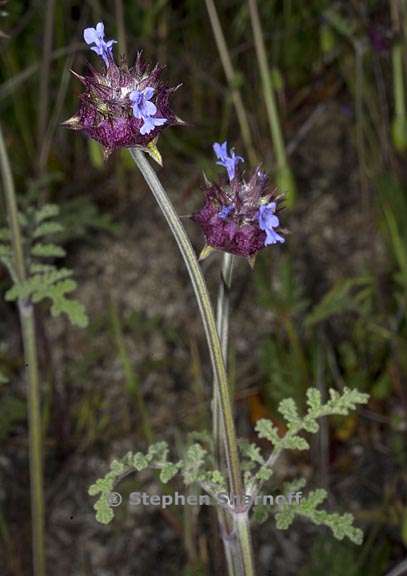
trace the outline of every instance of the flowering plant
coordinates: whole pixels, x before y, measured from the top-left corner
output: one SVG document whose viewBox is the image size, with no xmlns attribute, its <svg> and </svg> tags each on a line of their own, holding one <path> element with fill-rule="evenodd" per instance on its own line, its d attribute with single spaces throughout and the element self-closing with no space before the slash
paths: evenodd
<svg viewBox="0 0 407 576">
<path fill-rule="evenodd" d="M 172 112 L 169 103 L 170 96 L 179 86 L 171 88 L 161 82 L 160 78 L 163 68 L 157 64 L 152 68 L 147 66 L 141 52 L 138 52 L 134 66 L 129 68 L 123 58 L 118 65 L 113 56 L 113 45 L 116 41 L 112 40 L 105 42 L 104 37 L 104 23 L 98 23 L 95 28 L 84 29 L 84 40 L 103 60 L 104 68 L 101 72 L 90 66 L 90 75 L 83 76 L 73 72 L 86 88 L 80 97 L 80 106 L 78 112 L 63 124 L 69 128 L 82 131 L 89 137 L 102 144 L 107 158 L 116 148 L 127 147 L 139 147 L 151 154 L 157 161 L 161 161 L 156 145 L 158 137 L 164 128 L 174 125 L 180 125 L 184 122 Z"/>
<path fill-rule="evenodd" d="M 268 179 L 265 173 L 259 167 L 255 169 L 247 182 L 238 170 L 238 162 L 244 162 L 243 158 L 235 154 L 233 149 L 229 155 L 227 148 L 227 141 L 222 144 L 214 143 L 213 148 L 217 158 L 217 163 L 227 169 L 228 181 L 214 184 L 208 181 L 205 189 L 206 199 L 203 207 L 193 215 L 192 219 L 200 225 L 206 238 L 209 247 L 240 256 L 253 257 L 266 246 L 278 243 L 284 243 L 285 239 L 277 230 L 281 232 L 279 218 L 276 214 L 282 197 L 276 194 L 276 190 L 268 190 Z"/>
<path fill-rule="evenodd" d="M 169 107 L 169 96 L 175 89 L 164 85 L 158 80 L 162 69 L 157 65 L 150 71 L 139 53 L 134 67 L 129 69 L 123 60 L 118 66 L 113 59 L 114 40 L 105 41 L 103 23 L 95 27 L 84 30 L 84 41 L 103 59 L 104 71 L 98 72 L 92 68 L 90 77 L 78 76 L 85 86 L 78 114 L 65 123 L 68 127 L 80 130 L 103 145 L 107 156 L 115 148 L 127 147 L 149 186 L 176 240 L 190 276 L 198 304 L 210 354 L 214 378 L 213 413 L 213 438 L 206 442 L 196 442 L 187 447 L 184 457 L 176 462 L 168 460 L 169 450 L 165 441 L 152 444 L 146 453 L 128 453 L 123 459 L 114 461 L 108 474 L 90 487 L 89 494 L 99 497 L 94 506 L 99 520 L 105 524 L 112 520 L 113 513 L 110 503 L 110 494 L 124 474 L 150 467 L 160 471 L 160 480 L 165 484 L 180 472 L 186 485 L 195 483 L 218 503 L 218 514 L 229 576 L 254 576 L 255 568 L 251 542 L 249 514 L 256 496 L 271 475 L 274 464 L 283 450 L 305 450 L 310 447 L 301 432 L 314 433 L 318 432 L 317 418 L 332 414 L 347 414 L 358 405 L 367 402 L 367 395 L 345 388 L 341 395 L 332 389 L 328 402 L 324 403 L 318 390 L 311 388 L 307 391 L 307 413 L 302 417 L 292 399 L 282 400 L 278 409 L 287 422 L 287 432 L 282 437 L 270 420 L 260 420 L 256 427 L 257 436 L 272 443 L 273 448 L 269 457 L 263 457 L 259 446 L 249 443 L 238 445 L 234 421 L 232 399 L 225 366 L 228 340 L 228 303 L 225 287 L 230 285 L 233 255 L 246 257 L 252 262 L 257 253 L 267 246 L 285 243 L 284 231 L 280 225 L 280 207 L 282 196 L 269 186 L 266 174 L 258 166 L 246 180 L 242 167 L 244 159 L 228 148 L 227 142 L 213 145 L 218 164 L 226 169 L 227 178 L 214 183 L 206 182 L 204 206 L 192 215 L 192 219 L 201 226 L 207 242 L 207 250 L 216 249 L 224 252 L 223 274 L 218 296 L 218 316 L 216 320 L 205 280 L 189 238 L 167 194 L 143 153 L 147 151 L 160 161 L 155 144 L 163 128 L 182 123 Z M 353 526 L 353 516 L 326 512 L 318 509 L 327 494 L 319 490 L 310 493 L 296 508 L 286 507 L 275 513 L 277 528 L 286 529 L 298 514 L 316 523 L 328 525 L 337 538 L 347 537 L 359 544 L 362 538 L 362 532 Z M 232 504 L 223 507 L 216 501 L 220 491 L 229 493 Z"/>
</svg>

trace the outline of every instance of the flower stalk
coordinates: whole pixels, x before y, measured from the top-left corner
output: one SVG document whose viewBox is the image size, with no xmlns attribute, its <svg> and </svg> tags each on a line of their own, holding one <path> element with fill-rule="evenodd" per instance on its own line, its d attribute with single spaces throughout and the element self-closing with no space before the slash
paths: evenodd
<svg viewBox="0 0 407 576">
<path fill-rule="evenodd" d="M 228 354 L 229 313 L 230 307 L 230 293 L 235 256 L 229 253 L 224 253 L 222 263 L 221 275 L 218 292 L 217 305 L 217 330 L 221 344 L 223 359 L 227 370 Z M 233 532 L 233 525 L 226 511 L 219 506 L 217 510 L 218 522 L 221 528 L 222 538 L 227 566 L 228 576 L 234 576 L 236 573 L 236 536 Z M 214 442 L 216 463 L 220 470 L 224 469 L 225 465 L 224 442 L 224 431 L 219 397 L 216 383 L 214 383 L 212 405 L 213 436 Z"/>
<path fill-rule="evenodd" d="M 44 517 L 45 513 L 43 481 L 42 432 L 40 398 L 40 386 L 33 304 L 20 298 L 18 307 L 23 338 L 24 355 L 28 388 L 28 412 L 29 434 L 30 474 L 33 569 L 34 576 L 45 576 L 46 572 L 45 549 L 45 538 Z M 6 207 L 10 230 L 13 255 L 13 281 L 22 283 L 26 278 L 23 243 L 18 217 L 18 211 L 14 184 L 2 130 L 0 125 L 0 167 L 2 176 Z"/>
<path fill-rule="evenodd" d="M 175 238 L 189 273 L 203 322 L 209 350 L 223 423 L 229 490 L 232 495 L 242 496 L 243 490 L 233 413 L 224 360 L 216 323 L 206 284 L 194 250 L 182 224 L 168 196 L 151 166 L 141 150 L 132 148 L 130 152 L 133 159 L 140 170 L 155 198 Z M 250 542 L 248 521 L 239 523 L 239 528 L 236 532 L 239 544 L 239 552 L 244 576 L 254 576 L 254 566 L 251 546 Z"/>
</svg>

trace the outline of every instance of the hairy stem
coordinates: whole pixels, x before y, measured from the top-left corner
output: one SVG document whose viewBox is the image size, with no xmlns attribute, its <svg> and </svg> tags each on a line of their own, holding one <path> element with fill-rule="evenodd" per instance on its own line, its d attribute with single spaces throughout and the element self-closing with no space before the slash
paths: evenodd
<svg viewBox="0 0 407 576">
<path fill-rule="evenodd" d="M 29 444 L 30 460 L 31 510 L 33 558 L 33 570 L 34 576 L 45 576 L 46 571 L 45 562 L 44 501 L 43 484 L 42 433 L 40 399 L 40 390 L 34 313 L 32 303 L 20 300 L 19 307 L 20 321 L 22 330 L 26 373 L 28 385 Z M 22 237 L 18 217 L 18 211 L 15 190 L 8 156 L 2 131 L 0 126 L 0 162 L 8 219 L 10 228 L 13 253 L 13 265 L 15 280 L 22 283 L 26 278 Z"/>
<path fill-rule="evenodd" d="M 233 255 L 225 253 L 223 257 L 223 261 L 217 301 L 217 329 L 221 345 L 224 364 L 226 369 L 228 358 L 228 343 L 229 321 L 230 295 L 234 259 Z M 218 462 L 221 461 L 223 444 L 223 431 L 221 425 L 222 422 L 218 395 L 216 384 L 213 389 L 213 434 L 216 444 Z"/>
<path fill-rule="evenodd" d="M 137 149 L 131 149 L 130 152 L 154 196 L 175 238 L 189 273 L 199 308 L 206 335 L 215 381 L 218 392 L 225 436 L 225 450 L 230 491 L 232 495 L 242 496 L 242 483 L 238 453 L 236 434 L 225 366 L 215 320 L 206 284 L 195 253 L 183 226 L 168 196 L 151 166 L 142 151 Z M 239 547 L 246 576 L 254 576 L 254 571 L 251 547 L 239 541 Z"/>
<path fill-rule="evenodd" d="M 221 344 L 222 352 L 225 367 L 227 369 L 230 296 L 234 259 L 233 255 L 225 253 L 223 257 L 222 267 L 218 293 L 217 308 L 217 330 Z M 233 533 L 233 524 L 230 517 L 224 509 L 219 507 L 217 510 L 218 521 L 221 528 L 222 537 L 229 576 L 234 576 L 236 572 L 234 553 L 236 549 L 236 537 Z M 215 452 L 216 462 L 219 469 L 223 470 L 225 466 L 224 441 L 224 433 L 222 417 L 218 392 L 216 385 L 214 385 L 212 405 L 213 413 L 213 435 L 215 447 Z"/>
</svg>

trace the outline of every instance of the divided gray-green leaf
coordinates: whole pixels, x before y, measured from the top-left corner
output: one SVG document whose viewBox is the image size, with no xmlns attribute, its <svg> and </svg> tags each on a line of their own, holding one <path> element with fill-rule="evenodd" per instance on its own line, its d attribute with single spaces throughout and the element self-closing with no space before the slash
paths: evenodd
<svg viewBox="0 0 407 576">
<path fill-rule="evenodd" d="M 341 540 L 346 537 L 356 544 L 361 544 L 363 540 L 363 533 L 360 529 L 353 526 L 354 520 L 352 514 L 346 513 L 342 515 L 338 513 L 331 513 L 317 508 L 325 501 L 327 495 L 326 491 L 322 489 L 317 489 L 309 493 L 307 497 L 301 499 L 299 503 L 294 502 L 282 504 L 279 510 L 275 515 L 277 528 L 284 530 L 288 528 L 292 523 L 297 515 L 307 518 L 316 525 L 325 525 L 331 530 L 335 538 Z"/>
<path fill-rule="evenodd" d="M 183 459 L 177 462 L 168 461 L 169 448 L 166 442 L 158 442 L 151 445 L 146 453 L 139 452 L 135 453 L 129 452 L 120 460 L 113 460 L 108 473 L 90 486 L 88 491 L 91 496 L 99 496 L 94 505 L 96 512 L 96 518 L 99 522 L 107 524 L 112 520 L 114 513 L 109 499 L 111 494 L 121 477 L 133 471 L 139 472 L 148 468 L 159 471 L 159 476 L 162 483 L 166 484 L 180 472 L 186 485 L 196 482 L 201 483 L 212 495 L 226 491 L 226 480 L 220 471 L 208 469 L 207 452 L 200 444 L 194 443 L 187 448 Z"/>
<path fill-rule="evenodd" d="M 58 206 L 51 204 L 46 204 L 38 210 L 29 209 L 27 214 L 19 214 L 23 233 L 26 258 L 26 265 L 29 272 L 28 278 L 22 282 L 17 282 L 13 266 L 9 231 L 5 228 L 0 228 L 0 259 L 10 271 L 14 284 L 6 293 L 6 300 L 10 301 L 23 300 L 31 300 L 34 304 L 47 299 L 51 300 L 51 315 L 56 316 L 64 314 L 68 317 L 72 324 L 82 327 L 87 327 L 88 320 L 84 306 L 69 296 L 78 286 L 72 278 L 73 272 L 66 268 L 57 268 L 53 263 L 44 263 L 42 259 L 57 258 L 65 256 L 65 250 L 56 244 L 47 241 L 47 237 L 63 231 L 63 226 L 53 219 L 59 214 Z M 37 239 L 41 240 L 32 244 Z"/>
</svg>

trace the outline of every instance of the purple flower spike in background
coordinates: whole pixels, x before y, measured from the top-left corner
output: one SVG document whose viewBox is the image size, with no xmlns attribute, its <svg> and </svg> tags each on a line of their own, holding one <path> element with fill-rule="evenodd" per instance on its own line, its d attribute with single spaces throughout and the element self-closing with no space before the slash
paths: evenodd
<svg viewBox="0 0 407 576">
<path fill-rule="evenodd" d="M 138 147 L 149 153 L 157 162 L 161 163 L 161 158 L 156 146 L 157 139 L 164 128 L 171 126 L 184 124 L 184 122 L 174 114 L 169 105 L 169 97 L 179 87 L 171 88 L 162 83 L 160 79 L 162 68 L 158 65 L 151 69 L 145 64 L 140 51 L 132 68 L 123 59 L 117 65 L 112 54 L 112 45 L 114 41 L 104 42 L 104 25 L 100 23 L 94 28 L 87 28 L 84 32 L 85 42 L 96 45 L 91 49 L 102 56 L 107 65 L 105 69 L 101 72 L 92 68 L 87 76 L 75 75 L 84 85 L 84 91 L 80 98 L 79 112 L 64 123 L 66 127 L 81 131 L 104 146 L 106 158 L 115 149 L 123 147 Z"/>
<path fill-rule="evenodd" d="M 275 196 L 275 190 L 268 191 L 268 178 L 258 167 L 247 182 L 242 176 L 234 172 L 229 183 L 207 183 L 205 192 L 206 196 L 204 206 L 192 215 L 192 220 L 201 225 L 208 247 L 251 259 L 266 246 L 280 242 L 284 242 L 284 238 L 277 232 L 280 228 L 280 222 L 276 212 L 281 196 Z M 227 154 L 227 143 L 215 144 L 214 149 L 218 158 L 227 162 L 239 157 L 235 155 L 231 157 Z"/>
<path fill-rule="evenodd" d="M 85 42 L 88 44 L 95 53 L 102 57 L 107 67 L 108 67 L 113 58 L 112 53 L 112 45 L 118 41 L 112 40 L 105 42 L 104 37 L 104 24 L 100 21 L 96 26 L 96 28 L 86 28 L 83 34 Z M 95 46 L 91 46 L 92 44 L 95 44 Z"/>
<path fill-rule="evenodd" d="M 236 167 L 239 162 L 244 162 L 244 159 L 240 156 L 235 155 L 235 153 L 232 149 L 230 156 L 228 153 L 227 148 L 227 140 L 223 144 L 215 143 L 213 145 L 213 149 L 218 160 L 217 164 L 224 167 L 228 173 L 229 181 L 232 181 L 235 177 Z"/>
<path fill-rule="evenodd" d="M 275 215 L 276 207 L 276 202 L 270 202 L 269 204 L 260 206 L 259 211 L 258 217 L 259 223 L 260 228 L 266 233 L 265 246 L 278 243 L 284 243 L 285 239 L 281 235 L 277 233 L 275 229 L 279 226 L 279 218 Z"/>
</svg>

